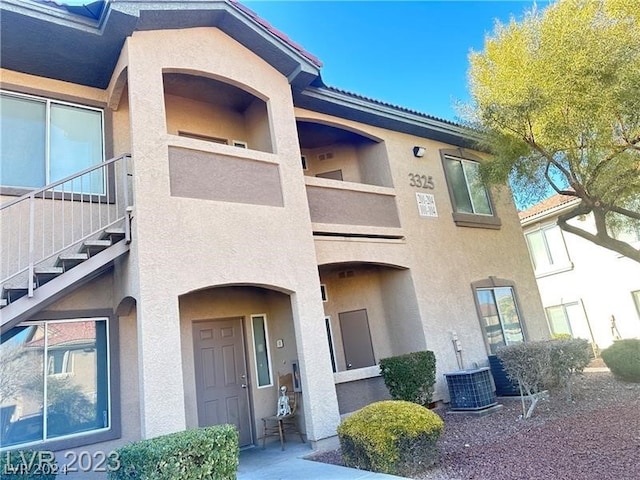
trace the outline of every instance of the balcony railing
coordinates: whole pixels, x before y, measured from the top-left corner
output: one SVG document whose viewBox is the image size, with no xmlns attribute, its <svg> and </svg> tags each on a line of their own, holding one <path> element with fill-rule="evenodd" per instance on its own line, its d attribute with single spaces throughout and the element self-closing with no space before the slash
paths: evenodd
<svg viewBox="0 0 640 480">
<path fill-rule="evenodd" d="M 132 188 L 129 154 L 106 161 L 26 194 L 19 198 L 0 205 L 1 246 L 0 257 L 0 284 L 14 283 L 28 275 L 29 297 L 33 294 L 34 266 L 46 264 L 58 255 L 73 248 L 82 242 L 95 236 L 109 228 L 122 224 L 128 242 L 130 238 L 130 223 L 128 219 L 131 210 Z"/>
</svg>

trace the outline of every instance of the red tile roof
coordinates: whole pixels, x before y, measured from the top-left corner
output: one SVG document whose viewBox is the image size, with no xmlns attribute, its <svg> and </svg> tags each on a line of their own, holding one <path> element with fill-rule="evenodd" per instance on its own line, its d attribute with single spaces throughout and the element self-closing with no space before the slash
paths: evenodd
<svg viewBox="0 0 640 480">
<path fill-rule="evenodd" d="M 228 0 L 228 2 L 240 11 L 249 16 L 254 21 L 266 29 L 269 33 L 288 44 L 292 48 L 298 52 L 313 63 L 320 69 L 323 65 L 323 64 L 317 57 L 306 50 L 303 47 L 292 40 L 285 34 L 279 30 L 262 18 L 258 16 L 258 14 L 236 0 Z"/>
<path fill-rule="evenodd" d="M 48 346 L 51 347 L 59 345 L 65 345 L 82 344 L 90 342 L 95 342 L 96 334 L 95 322 L 91 320 L 87 321 L 77 322 L 48 323 Z M 44 338 L 42 337 L 28 343 L 28 347 L 44 347 Z"/>
<path fill-rule="evenodd" d="M 521 221 L 539 215 L 543 213 L 557 208 L 569 203 L 579 201 L 578 197 L 567 195 L 556 194 L 539 203 L 523 211 L 519 212 L 519 217 Z"/>
</svg>

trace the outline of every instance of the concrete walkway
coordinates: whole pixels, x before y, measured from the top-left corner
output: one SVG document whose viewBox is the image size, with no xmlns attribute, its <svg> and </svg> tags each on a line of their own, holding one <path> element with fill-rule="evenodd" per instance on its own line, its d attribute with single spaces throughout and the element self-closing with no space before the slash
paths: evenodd
<svg viewBox="0 0 640 480">
<path fill-rule="evenodd" d="M 403 478 L 395 476 L 370 472 L 303 459 L 314 452 L 309 445 L 292 439 L 286 443 L 286 450 L 282 451 L 279 442 L 268 442 L 264 450 L 260 447 L 254 447 L 241 451 L 237 480 L 322 480 L 326 479 L 335 480 L 397 480 Z"/>
</svg>

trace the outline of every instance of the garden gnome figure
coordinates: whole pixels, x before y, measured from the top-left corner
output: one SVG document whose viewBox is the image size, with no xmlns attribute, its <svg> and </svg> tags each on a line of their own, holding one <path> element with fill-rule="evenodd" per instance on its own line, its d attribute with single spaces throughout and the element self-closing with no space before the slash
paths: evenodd
<svg viewBox="0 0 640 480">
<path fill-rule="evenodd" d="M 287 387 L 283 385 L 279 388 L 281 393 L 278 400 L 277 416 L 280 417 L 285 416 L 291 414 L 291 408 L 289 402 L 289 398 L 286 393 Z"/>
</svg>

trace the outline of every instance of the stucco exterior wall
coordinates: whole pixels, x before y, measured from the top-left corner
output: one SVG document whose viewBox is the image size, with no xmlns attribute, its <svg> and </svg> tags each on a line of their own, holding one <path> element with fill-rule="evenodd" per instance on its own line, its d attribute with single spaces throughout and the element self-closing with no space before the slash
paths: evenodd
<svg viewBox="0 0 640 480">
<path fill-rule="evenodd" d="M 144 436 L 150 436 L 184 428 L 187 424 L 183 392 L 183 368 L 176 369 L 183 361 L 180 341 L 180 327 L 178 297 L 185 293 L 211 286 L 230 284 L 247 284 L 271 286 L 292 293 L 292 308 L 302 373 L 307 380 L 304 386 L 306 430 L 312 440 L 332 436 L 339 420 L 323 323 L 312 320 L 323 317 L 316 266 L 300 162 L 290 89 L 286 79 L 258 57 L 216 29 L 196 28 L 156 32 L 136 32 L 128 41 L 129 104 L 132 130 L 132 148 L 135 159 L 136 200 L 134 230 L 137 246 L 139 283 L 138 326 L 140 332 L 141 374 L 145 379 L 142 390 Z M 163 70 L 201 72 L 228 79 L 267 100 L 277 155 L 251 150 L 242 153 L 251 159 L 279 165 L 285 207 L 270 207 L 185 198 L 170 197 L 168 149 L 171 145 L 187 146 L 228 154 L 237 149 L 223 145 L 212 145 L 167 134 L 161 74 Z M 152 412 L 170 412 L 161 418 Z M 158 205 L 162 205 L 162 215 L 158 215 Z"/>
<path fill-rule="evenodd" d="M 600 349 L 610 346 L 616 337 L 623 338 L 640 338 L 640 312 L 636 309 L 631 292 L 640 290 L 640 264 L 570 233 L 562 232 L 571 265 L 568 270 L 538 276 L 537 280 L 544 308 L 577 302 L 581 304 L 595 342 Z M 575 219 L 570 221 L 575 227 L 595 232 L 593 216 L 586 216 L 583 220 Z M 554 225 L 557 219 L 553 216 L 525 226 L 524 230 L 525 234 L 536 230 L 541 226 Z M 615 326 L 617 330 L 612 329 L 611 316 L 615 316 Z"/>
</svg>

